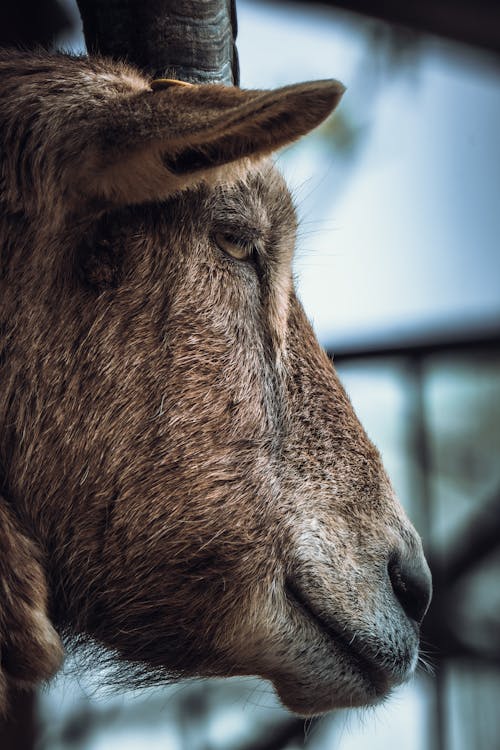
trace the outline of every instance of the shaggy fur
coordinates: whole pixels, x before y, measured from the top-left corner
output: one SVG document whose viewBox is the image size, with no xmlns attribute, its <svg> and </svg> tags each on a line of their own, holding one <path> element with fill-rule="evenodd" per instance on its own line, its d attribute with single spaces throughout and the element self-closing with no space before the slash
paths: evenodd
<svg viewBox="0 0 500 750">
<path fill-rule="evenodd" d="M 334 706 L 373 703 L 413 672 L 418 646 L 418 624 L 428 600 L 429 585 L 420 542 L 394 496 L 378 454 L 361 427 L 329 361 L 318 344 L 294 292 L 291 271 L 296 218 L 286 186 L 271 164 L 257 159 L 309 131 L 330 113 L 343 91 L 337 82 L 314 82 L 265 93 L 213 86 L 173 87 L 153 92 L 139 72 L 111 61 L 0 52 L 0 544 L 0 680 L 32 685 L 54 673 L 62 653 L 55 630 L 98 640 L 125 660 L 170 675 L 259 674 L 273 681 L 284 703 L 302 714 L 320 713 Z M 410 560 L 426 582 L 417 614 L 411 613 L 387 566 L 393 560 Z M 248 260 L 237 260 L 226 251 L 229 242 L 247 248 Z"/>
</svg>

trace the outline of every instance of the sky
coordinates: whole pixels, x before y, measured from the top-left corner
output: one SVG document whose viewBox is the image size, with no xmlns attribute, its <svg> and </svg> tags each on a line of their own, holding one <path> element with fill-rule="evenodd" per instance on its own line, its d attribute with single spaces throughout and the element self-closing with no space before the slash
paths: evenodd
<svg viewBox="0 0 500 750">
<path fill-rule="evenodd" d="M 303 223 L 295 267 L 301 298 L 323 344 L 337 346 L 389 341 L 400 342 L 437 333 L 458 335 L 500 326 L 500 65 L 451 43 L 429 37 L 410 60 L 399 61 L 391 68 L 369 48 L 359 20 L 343 13 L 309 8 L 306 15 L 300 7 L 239 0 L 239 45 L 243 86 L 267 88 L 300 80 L 330 77 L 341 79 L 348 87 L 339 111 L 362 132 L 356 152 L 349 160 L 324 139 L 310 136 L 277 160 L 296 192 Z"/>
</svg>

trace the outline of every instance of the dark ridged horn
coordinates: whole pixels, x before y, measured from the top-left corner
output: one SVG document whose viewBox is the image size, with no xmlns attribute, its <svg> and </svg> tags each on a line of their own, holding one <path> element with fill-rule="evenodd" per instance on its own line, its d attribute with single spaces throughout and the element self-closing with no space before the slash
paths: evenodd
<svg viewBox="0 0 500 750">
<path fill-rule="evenodd" d="M 237 31 L 235 0 L 78 0 L 88 52 L 129 60 L 156 78 L 173 77 L 192 83 L 223 83 L 227 85 L 239 85 L 239 69 L 235 40 Z"/>
</svg>

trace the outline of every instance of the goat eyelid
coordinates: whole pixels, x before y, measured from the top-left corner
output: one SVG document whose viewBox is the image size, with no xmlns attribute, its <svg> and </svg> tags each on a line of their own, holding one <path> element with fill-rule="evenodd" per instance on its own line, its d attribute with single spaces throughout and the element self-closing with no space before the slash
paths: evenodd
<svg viewBox="0 0 500 750">
<path fill-rule="evenodd" d="M 255 252 L 255 244 L 238 236 L 234 233 L 224 232 L 216 232 L 213 239 L 215 243 L 225 254 L 230 256 L 235 259 L 242 261 L 247 261 L 253 259 Z"/>
</svg>

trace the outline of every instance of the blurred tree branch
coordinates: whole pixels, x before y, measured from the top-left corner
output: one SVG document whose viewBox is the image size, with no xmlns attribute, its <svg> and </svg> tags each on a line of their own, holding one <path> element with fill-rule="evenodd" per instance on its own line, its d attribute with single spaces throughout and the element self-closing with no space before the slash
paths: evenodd
<svg viewBox="0 0 500 750">
<path fill-rule="evenodd" d="M 405 27 L 414 31 L 447 37 L 453 40 L 500 54 L 500 4 L 489 0 L 407 0 L 403 3 L 399 0 L 314 0 L 314 4 L 343 9 Z M 305 5 L 304 0 L 291 0 L 297 3 Z M 290 0 L 283 0 L 289 4 Z"/>
<path fill-rule="evenodd" d="M 71 28 L 71 19 L 65 7 L 56 0 L 3 0 L 0 4 L 0 46 L 20 46 L 29 48 L 39 46 L 47 47 L 51 45 L 56 35 Z"/>
</svg>

